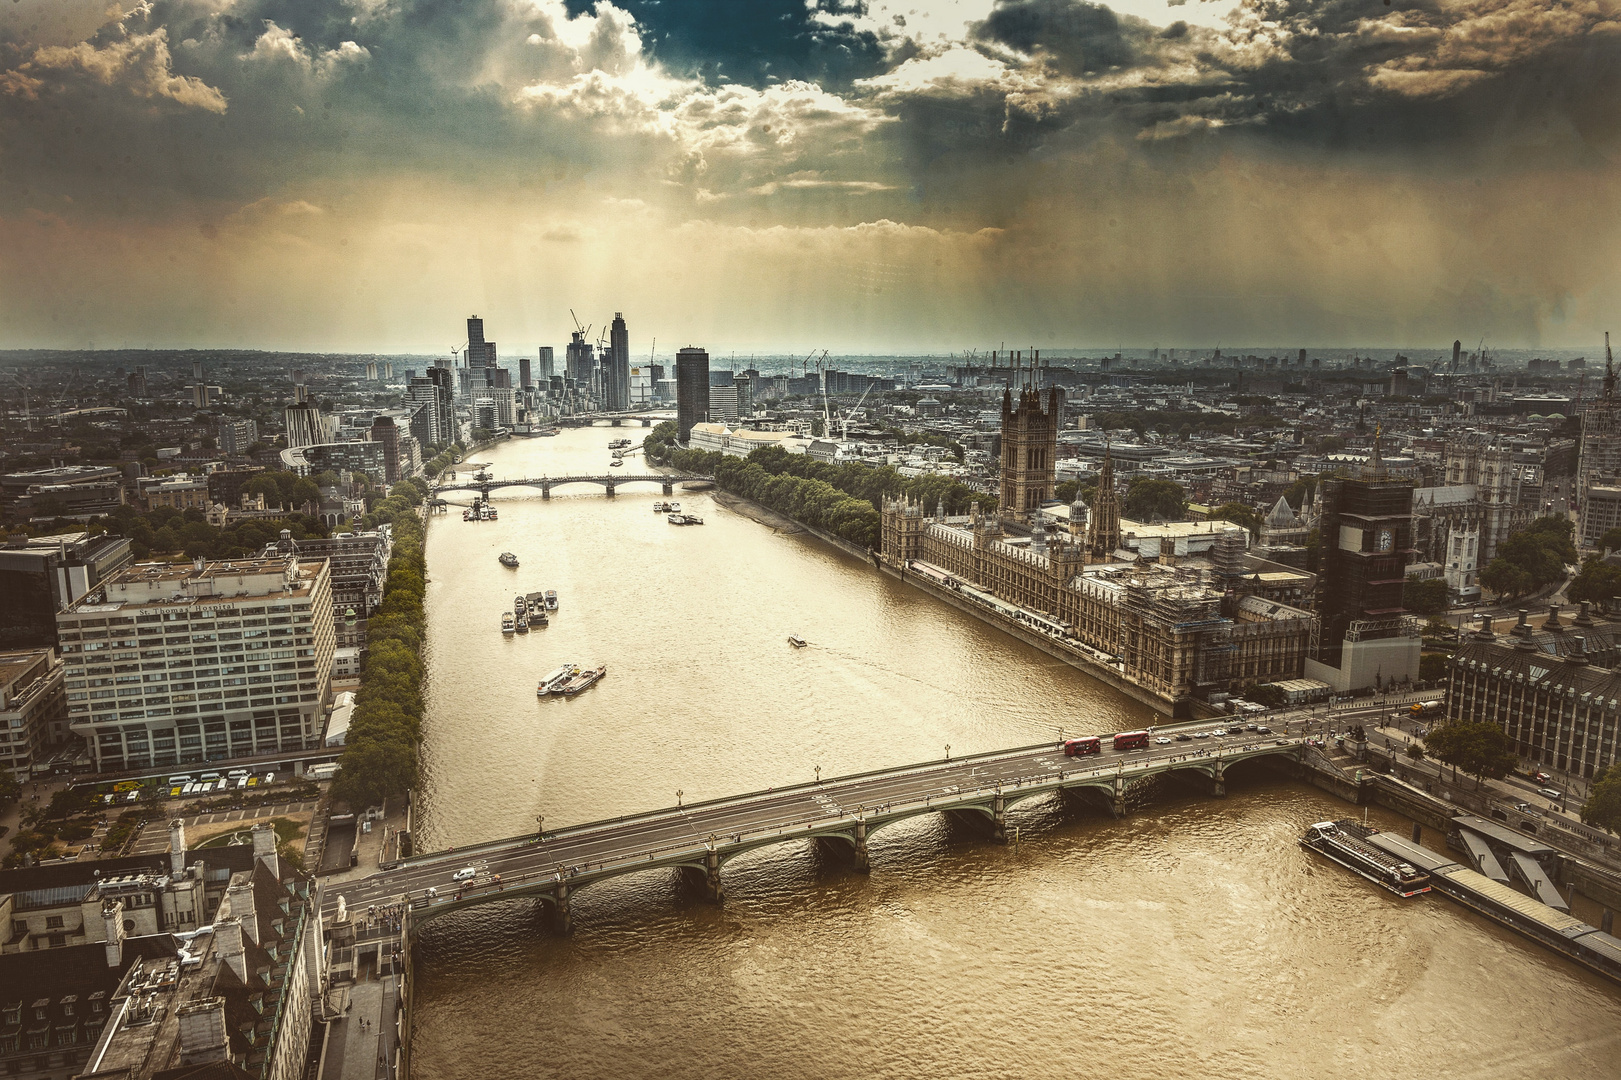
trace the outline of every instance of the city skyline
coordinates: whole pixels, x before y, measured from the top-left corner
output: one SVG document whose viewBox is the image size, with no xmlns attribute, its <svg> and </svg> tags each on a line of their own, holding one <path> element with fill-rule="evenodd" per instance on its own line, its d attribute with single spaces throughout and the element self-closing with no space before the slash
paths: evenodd
<svg viewBox="0 0 1621 1080">
<path fill-rule="evenodd" d="M 93 2 L 19 0 L 0 12 L 0 185 L 0 348 L 221 347 L 438 354 L 451 348 L 443 328 L 475 310 L 498 322 L 515 355 L 566 335 L 569 311 L 627 314 L 645 336 L 703 342 L 714 357 L 734 352 L 946 353 L 1006 340 L 1008 348 L 1103 349 L 1267 340 L 1318 346 L 1400 347 L 1419 342 L 1593 351 L 1621 288 L 1611 261 L 1619 194 L 1604 169 L 1617 147 L 1614 14 L 1489 3 L 1372 9 L 1124 0 L 1110 7 L 1062 0 L 980 0 L 922 5 L 761 2 L 719 20 L 690 5 L 489 0 L 454 7 L 158 2 L 121 15 Z"/>
</svg>

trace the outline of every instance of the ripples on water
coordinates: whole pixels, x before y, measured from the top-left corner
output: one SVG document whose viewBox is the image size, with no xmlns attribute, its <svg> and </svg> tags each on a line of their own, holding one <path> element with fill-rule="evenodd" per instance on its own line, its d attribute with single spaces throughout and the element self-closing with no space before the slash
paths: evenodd
<svg viewBox="0 0 1621 1080">
<path fill-rule="evenodd" d="M 1233 779 L 1220 802 L 1167 783 L 1119 822 L 1081 805 L 1034 799 L 1011 812 L 1022 842 L 1000 848 L 942 817 L 915 818 L 875 834 L 870 876 L 806 843 L 743 855 L 724 869 L 728 902 L 717 909 L 664 870 L 586 888 L 575 896 L 573 936 L 552 937 L 544 911 L 522 900 L 435 922 L 418 951 L 416 1076 L 947 1078 L 1107 1074 L 1118 1078 L 1398 1076 L 1615 1077 L 1621 998 L 1614 987 L 1432 895 L 1404 903 L 1294 844 L 1304 823 L 1352 811 L 1312 788 L 1255 776 Z M 649 511 L 647 494 L 502 501 L 500 523 L 436 522 L 429 533 L 430 715 L 419 832 L 435 846 L 521 832 L 541 813 L 557 825 L 694 799 L 864 768 L 1040 741 L 1057 730 L 1105 732 L 1150 722 L 1146 708 L 807 539 L 781 536 L 687 492 L 677 497 L 708 524 L 676 529 Z M 608 439 L 641 430 L 597 429 L 501 447 L 490 455 L 499 476 L 606 470 Z M 549 629 L 503 641 L 498 616 L 519 587 L 559 589 L 564 607 Z M 534 677 L 565 659 L 609 663 L 611 677 L 575 702 L 534 701 Z M 494 563 L 509 548 L 524 561 L 516 575 Z M 784 638 L 797 631 L 816 647 L 794 652 Z M 1375 812 L 1376 823 L 1406 831 L 1400 818 Z"/>
</svg>

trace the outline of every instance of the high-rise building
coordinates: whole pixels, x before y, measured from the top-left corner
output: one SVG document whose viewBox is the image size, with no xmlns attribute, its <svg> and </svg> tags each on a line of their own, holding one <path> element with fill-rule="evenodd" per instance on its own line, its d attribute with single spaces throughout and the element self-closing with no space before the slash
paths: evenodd
<svg viewBox="0 0 1621 1080">
<path fill-rule="evenodd" d="M 1592 512 L 1600 505 L 1588 493 L 1595 488 L 1613 489 L 1621 485 L 1621 399 L 1617 395 L 1617 379 L 1610 350 L 1609 335 L 1605 334 L 1606 368 L 1599 400 L 1582 413 L 1577 475 L 1579 498 L 1579 524 L 1576 540 L 1584 547 L 1596 547 L 1606 530 L 1600 525 L 1609 515 Z"/>
<path fill-rule="evenodd" d="M 1373 455 L 1357 476 L 1327 479 L 1321 486 L 1320 546 L 1318 551 L 1320 638 L 1317 656 L 1307 662 L 1307 676 L 1328 682 L 1341 691 L 1388 685 L 1417 677 L 1420 643 L 1416 628 L 1403 606 L 1405 567 L 1411 555 L 1413 486 L 1410 480 L 1391 479 L 1381 460 L 1379 435 L 1375 436 Z"/>
<path fill-rule="evenodd" d="M 676 382 L 678 441 L 684 443 L 688 440 L 693 424 L 709 421 L 709 354 L 701 348 L 687 347 L 678 352 L 676 360 Z"/>
<path fill-rule="evenodd" d="M 532 389 L 531 366 L 531 362 L 527 355 L 519 358 L 519 388 L 526 391 Z"/>
<path fill-rule="evenodd" d="M 0 649 L 51 648 L 58 644 L 56 613 L 91 592 L 99 584 L 131 563 L 130 540 L 106 534 L 92 537 L 82 532 L 62 535 L 15 539 L 0 549 L 0 615 Z"/>
<path fill-rule="evenodd" d="M 383 446 L 385 481 L 390 484 L 398 482 L 402 477 L 400 458 L 400 433 L 392 416 L 378 415 L 373 420 L 369 433 L 369 440 Z"/>
<path fill-rule="evenodd" d="M 628 333 L 622 313 L 616 312 L 610 327 L 610 346 L 605 380 L 608 390 L 605 403 L 610 410 L 623 411 L 629 407 L 630 396 Z"/>
<path fill-rule="evenodd" d="M 708 410 L 710 419 L 716 421 L 736 421 L 740 415 L 738 387 L 736 382 L 723 385 L 711 385 L 708 389 Z"/>
<path fill-rule="evenodd" d="M 144 399 L 148 397 L 146 377 L 144 366 L 139 366 L 127 377 L 127 388 L 131 397 L 138 399 Z"/>
<path fill-rule="evenodd" d="M 652 394 L 655 400 L 661 399 L 663 394 L 663 385 L 665 381 L 665 365 L 656 363 L 650 363 L 650 385 L 652 389 Z"/>
<path fill-rule="evenodd" d="M 336 417 L 321 412 L 314 401 L 305 401 L 290 406 L 284 411 L 288 449 L 333 442 L 336 441 L 338 424 Z"/>
<path fill-rule="evenodd" d="M 577 330 L 571 333 L 571 340 L 566 349 L 566 360 L 565 377 L 574 380 L 576 386 L 584 387 L 591 383 L 595 364 L 592 347 L 585 337 L 585 332 Z"/>
<path fill-rule="evenodd" d="M 1056 386 L 1047 388 L 1045 404 L 1042 392 L 1031 385 L 1021 386 L 1016 402 L 1011 387 L 1004 390 L 1001 423 L 1001 479 L 999 513 L 1004 517 L 1027 519 L 1046 501 L 1053 497 L 1058 430 L 1062 421 L 1063 405 L 1062 390 Z"/>
<path fill-rule="evenodd" d="M 258 431 L 256 422 L 252 420 L 221 419 L 218 426 L 217 442 L 220 453 L 226 456 L 241 456 L 246 454 L 249 447 L 258 441 Z"/>
<path fill-rule="evenodd" d="M 68 699 L 71 730 L 87 739 L 98 771 L 150 768 L 314 748 L 320 746 L 334 647 L 329 562 L 279 558 L 210 563 L 138 564 L 124 570 L 56 616 L 70 695 L 85 687 L 83 695 Z M 114 670 L 141 662 L 142 680 L 114 691 Z M 162 659 L 152 659 L 162 642 Z"/>
<path fill-rule="evenodd" d="M 0 744 L 0 772 L 10 771 L 17 780 L 31 780 L 33 766 L 44 761 L 54 747 L 66 742 L 69 736 L 64 688 L 64 666 L 53 649 L 45 648 L 0 653 L 0 728 L 6 729 L 6 741 Z"/>
<path fill-rule="evenodd" d="M 549 346 L 541 346 L 538 350 L 538 365 L 537 374 L 541 389 L 545 389 L 550 380 L 556 373 L 554 369 L 554 349 Z"/>
</svg>

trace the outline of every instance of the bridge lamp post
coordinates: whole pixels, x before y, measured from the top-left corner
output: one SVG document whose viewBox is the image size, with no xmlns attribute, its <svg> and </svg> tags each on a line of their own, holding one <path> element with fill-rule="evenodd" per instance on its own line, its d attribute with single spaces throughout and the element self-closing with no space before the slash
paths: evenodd
<svg viewBox="0 0 1621 1080">
<path fill-rule="evenodd" d="M 678 810 L 682 805 L 682 798 L 684 794 L 684 790 L 678 789 L 676 793 L 678 802 Z"/>
<path fill-rule="evenodd" d="M 542 841 L 544 840 L 544 815 L 537 815 L 537 823 L 538 839 Z"/>
<path fill-rule="evenodd" d="M 819 778 L 820 768 L 819 763 L 813 767 L 815 773 L 816 781 L 819 785 L 820 780 Z"/>
<path fill-rule="evenodd" d="M 945 759 L 948 764 L 950 761 L 950 753 L 951 749 L 950 744 L 945 744 Z"/>
</svg>

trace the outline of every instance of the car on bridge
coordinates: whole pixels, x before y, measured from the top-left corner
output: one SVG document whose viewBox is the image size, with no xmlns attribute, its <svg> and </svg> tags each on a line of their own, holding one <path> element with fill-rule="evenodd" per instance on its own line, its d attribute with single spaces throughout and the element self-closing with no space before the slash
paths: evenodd
<svg viewBox="0 0 1621 1080">
<path fill-rule="evenodd" d="M 1175 741 L 1182 742 L 1192 741 L 1193 737 L 1195 737 L 1184 732 L 1175 735 Z"/>
<path fill-rule="evenodd" d="M 1171 737 L 1161 736 L 1155 739 L 1155 743 L 1158 745 L 1169 745 L 1174 741 Z"/>
<path fill-rule="evenodd" d="M 469 881 L 476 877 L 477 871 L 475 867 L 469 866 L 457 870 L 452 876 L 452 881 L 458 883 Z"/>
</svg>

